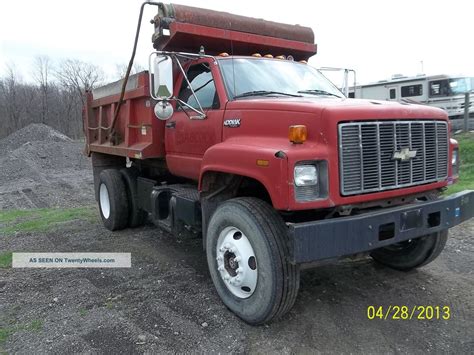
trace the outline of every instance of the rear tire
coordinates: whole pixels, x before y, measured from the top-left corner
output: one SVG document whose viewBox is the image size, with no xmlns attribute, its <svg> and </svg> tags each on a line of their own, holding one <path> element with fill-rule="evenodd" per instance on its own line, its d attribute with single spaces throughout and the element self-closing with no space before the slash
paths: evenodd
<svg viewBox="0 0 474 355">
<path fill-rule="evenodd" d="M 371 253 L 371 257 L 378 262 L 389 267 L 399 270 L 406 271 L 423 266 L 431 262 L 437 258 L 445 247 L 448 236 L 448 231 L 446 230 L 440 232 L 414 239 L 395 244 L 394 245 L 377 249 Z"/>
<path fill-rule="evenodd" d="M 98 194 L 99 208 L 100 213 L 104 226 L 111 231 L 123 229 L 128 225 L 129 205 L 126 187 L 120 171 L 116 169 L 106 169 L 101 172 L 99 178 Z"/>
<path fill-rule="evenodd" d="M 295 302 L 299 286 L 299 266 L 290 263 L 287 259 L 289 253 L 286 227 L 283 220 L 273 208 L 263 201 L 255 198 L 236 198 L 228 201 L 219 206 L 211 218 L 207 234 L 206 247 L 208 265 L 213 282 L 219 295 L 223 302 L 229 309 L 246 322 L 253 325 L 265 323 L 282 316 L 290 310 Z"/>
<path fill-rule="evenodd" d="M 128 207 L 129 211 L 128 220 L 128 226 L 132 228 L 140 226 L 145 223 L 148 216 L 146 212 L 139 208 L 138 202 L 137 181 L 138 173 L 137 169 L 131 168 L 122 168 L 120 171 L 124 180 L 126 186 L 127 196 L 129 204 Z"/>
</svg>

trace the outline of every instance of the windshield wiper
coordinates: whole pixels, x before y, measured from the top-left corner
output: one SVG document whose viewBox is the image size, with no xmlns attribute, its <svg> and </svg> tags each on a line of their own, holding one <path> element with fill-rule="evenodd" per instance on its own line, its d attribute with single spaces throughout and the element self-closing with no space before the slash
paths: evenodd
<svg viewBox="0 0 474 355">
<path fill-rule="evenodd" d="M 294 97 L 301 97 L 301 95 L 292 94 L 283 92 L 274 91 L 260 90 L 256 90 L 258 91 L 253 91 L 245 92 L 241 94 L 234 96 L 234 99 L 237 98 L 253 96 L 257 96 L 274 95 L 272 94 L 278 95 L 282 95 Z"/>
<path fill-rule="evenodd" d="M 296 92 L 301 93 L 316 95 L 323 95 L 334 96 L 340 98 L 342 97 L 333 93 L 328 92 L 324 90 L 314 89 L 310 89 L 308 90 L 301 90 Z"/>
</svg>

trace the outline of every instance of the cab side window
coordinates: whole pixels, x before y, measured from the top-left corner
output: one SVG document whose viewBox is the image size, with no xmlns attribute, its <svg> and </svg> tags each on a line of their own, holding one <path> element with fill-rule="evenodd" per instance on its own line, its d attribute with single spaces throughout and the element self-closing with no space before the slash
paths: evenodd
<svg viewBox="0 0 474 355">
<path fill-rule="evenodd" d="M 190 66 L 187 72 L 187 77 L 203 109 L 219 109 L 219 102 L 217 93 L 211 71 L 209 65 L 206 63 L 199 64 Z M 186 80 L 183 80 L 179 94 L 179 99 L 185 102 L 193 108 L 199 109 L 199 106 Z"/>
</svg>

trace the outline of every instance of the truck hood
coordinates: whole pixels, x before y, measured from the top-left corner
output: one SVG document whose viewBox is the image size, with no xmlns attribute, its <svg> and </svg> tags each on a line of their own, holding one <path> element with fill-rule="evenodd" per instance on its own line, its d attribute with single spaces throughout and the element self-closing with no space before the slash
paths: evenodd
<svg viewBox="0 0 474 355">
<path fill-rule="evenodd" d="M 311 113 L 320 118 L 323 113 L 333 116 L 343 117 L 346 119 L 359 119 L 382 118 L 392 119 L 397 118 L 416 118 L 447 119 L 447 115 L 443 110 L 424 105 L 420 105 L 409 103 L 403 103 L 375 100 L 359 99 L 311 97 L 268 97 L 264 98 L 257 98 L 229 101 L 225 109 L 232 110 L 255 110 L 299 112 Z"/>
</svg>

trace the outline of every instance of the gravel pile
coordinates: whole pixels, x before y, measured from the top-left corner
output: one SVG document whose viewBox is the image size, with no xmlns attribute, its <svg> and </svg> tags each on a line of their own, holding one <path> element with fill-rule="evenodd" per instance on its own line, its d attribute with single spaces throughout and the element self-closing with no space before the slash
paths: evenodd
<svg viewBox="0 0 474 355">
<path fill-rule="evenodd" d="M 51 169 L 58 170 L 70 169 L 77 170 L 89 169 L 89 160 L 83 153 L 84 145 L 83 143 L 70 141 L 65 142 L 51 141 L 34 141 L 32 142 L 28 142 L 11 152 L 11 154 L 18 158 L 27 159 L 30 163 L 35 165 L 38 169 L 45 170 Z"/>
<path fill-rule="evenodd" d="M 73 140 L 50 127 L 42 124 L 32 124 L 0 140 L 0 197 L 0 209 L 21 208 L 70 207 L 93 203 L 92 172 L 89 159 L 83 154 L 84 143 Z"/>
<path fill-rule="evenodd" d="M 42 124 L 31 124 L 11 134 L 5 138 L 0 141 L 0 151 L 12 151 L 18 148 L 24 144 L 29 142 L 40 141 L 67 142 L 71 142 L 72 139 L 60 132 L 46 125 Z"/>
</svg>

